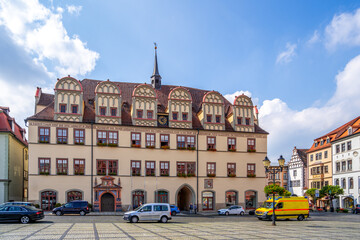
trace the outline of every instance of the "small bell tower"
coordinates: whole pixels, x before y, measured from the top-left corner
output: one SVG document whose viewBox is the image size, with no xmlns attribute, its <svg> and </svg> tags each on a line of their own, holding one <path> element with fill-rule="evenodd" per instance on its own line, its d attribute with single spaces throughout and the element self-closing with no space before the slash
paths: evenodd
<svg viewBox="0 0 360 240">
<path fill-rule="evenodd" d="M 154 43 L 155 53 L 155 60 L 153 73 L 151 77 L 151 83 L 153 87 L 153 88 L 158 89 L 162 88 L 161 87 L 161 77 L 159 73 L 157 59 L 157 45 L 158 44 Z"/>
</svg>

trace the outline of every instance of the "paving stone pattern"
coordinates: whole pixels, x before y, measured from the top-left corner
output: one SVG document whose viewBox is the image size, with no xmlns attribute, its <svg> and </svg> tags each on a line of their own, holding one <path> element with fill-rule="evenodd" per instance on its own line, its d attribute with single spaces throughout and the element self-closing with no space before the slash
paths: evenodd
<svg viewBox="0 0 360 240">
<path fill-rule="evenodd" d="M 359 223 L 332 221 L 286 221 L 278 222 L 277 226 L 271 226 L 271 222 L 266 222 L 211 222 L 169 223 L 165 224 L 157 223 L 139 223 L 135 224 L 125 223 L 41 223 L 24 225 L 18 224 L 0 224 L 0 240 L 32 239 L 36 240 L 47 239 L 134 239 L 202 239 L 352 239 L 357 239 Z"/>
</svg>

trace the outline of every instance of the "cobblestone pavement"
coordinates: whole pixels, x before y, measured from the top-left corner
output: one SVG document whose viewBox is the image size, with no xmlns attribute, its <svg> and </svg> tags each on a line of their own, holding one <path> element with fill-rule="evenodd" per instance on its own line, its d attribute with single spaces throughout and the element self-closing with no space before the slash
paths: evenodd
<svg viewBox="0 0 360 240">
<path fill-rule="evenodd" d="M 132 224 L 124 222 L 104 223 L 56 223 L 47 221 L 24 225 L 16 223 L 4 224 L 0 224 L 0 239 L 7 239 L 11 240 L 22 239 L 95 239 L 280 239 L 352 239 L 358 239 L 359 228 L 359 222 L 327 221 L 321 221 L 311 220 L 299 222 L 300 221 L 281 221 L 277 222 L 277 226 L 272 226 L 270 221 L 244 221 L 240 222 L 222 221 L 203 221 L 181 222 L 175 220 L 165 224 L 157 223 L 142 223 Z"/>
</svg>

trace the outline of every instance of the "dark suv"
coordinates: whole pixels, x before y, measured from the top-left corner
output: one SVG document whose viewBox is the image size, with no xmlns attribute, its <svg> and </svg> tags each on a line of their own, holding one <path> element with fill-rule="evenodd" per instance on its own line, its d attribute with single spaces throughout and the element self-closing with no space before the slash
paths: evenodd
<svg viewBox="0 0 360 240">
<path fill-rule="evenodd" d="M 55 214 L 58 216 L 60 216 L 64 214 L 79 214 L 82 216 L 87 215 L 85 214 L 89 213 L 88 203 L 87 201 L 77 200 L 65 204 L 60 207 L 55 208 L 52 210 L 53 214 Z"/>
</svg>

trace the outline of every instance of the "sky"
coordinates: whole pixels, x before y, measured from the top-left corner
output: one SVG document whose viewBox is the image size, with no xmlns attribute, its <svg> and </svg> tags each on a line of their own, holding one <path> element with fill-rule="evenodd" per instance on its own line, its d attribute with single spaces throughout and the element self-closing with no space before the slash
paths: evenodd
<svg viewBox="0 0 360 240">
<path fill-rule="evenodd" d="M 268 132 L 268 156 L 274 163 L 281 154 L 289 161 L 293 147 L 310 148 L 314 139 L 327 133 L 359 115 L 360 97 L 360 2 L 347 0 L 309 1 L 260 1 L 180 0 L 176 1 L 156 0 L 131 1 L 113 0 L 102 1 L 88 0 L 0 0 L 0 106 L 9 106 L 12 114 L 20 125 L 25 126 L 24 119 L 34 113 L 34 95 L 37 86 L 42 87 L 43 92 L 52 93 L 56 79 L 69 75 L 81 80 L 85 78 L 128 82 L 149 83 L 154 61 L 154 42 L 158 43 L 158 62 L 163 84 L 178 85 L 218 91 L 231 101 L 241 93 L 248 94 L 259 109 L 260 126 Z"/>
</svg>

